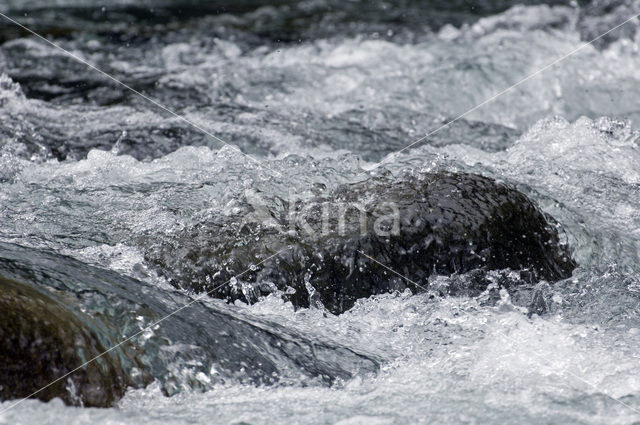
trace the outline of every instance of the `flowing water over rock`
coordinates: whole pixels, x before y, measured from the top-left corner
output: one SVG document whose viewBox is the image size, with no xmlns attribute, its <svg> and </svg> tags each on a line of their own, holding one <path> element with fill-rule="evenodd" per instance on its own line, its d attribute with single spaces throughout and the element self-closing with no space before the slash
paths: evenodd
<svg viewBox="0 0 640 425">
<path fill-rule="evenodd" d="M 79 335 L 86 352 L 63 352 L 51 375 L 75 368 L 84 359 L 119 342 L 193 299 L 208 283 L 204 271 L 216 237 L 266 253 L 282 230 L 286 237 L 280 249 L 301 236 L 278 228 L 280 216 L 293 202 L 313 224 L 314 209 L 306 206 L 344 193 L 344 188 L 392 187 L 384 190 L 363 190 L 359 202 L 370 207 L 430 175 L 479 175 L 525 194 L 544 212 L 576 264 L 558 275 L 528 275 L 498 268 L 420 273 L 406 267 L 394 251 L 368 254 L 430 289 L 413 294 L 398 276 L 389 276 L 389 292 L 351 300 L 349 309 L 335 309 L 313 296 L 314 278 L 289 283 L 307 291 L 301 304 L 284 285 L 259 293 L 239 276 L 233 283 L 241 294 L 233 304 L 207 297 L 140 335 L 59 388 L 67 404 L 116 405 L 115 409 L 77 408 L 55 401 L 28 400 L 0 415 L 0 423 L 370 423 L 541 423 L 632 424 L 640 420 L 640 280 L 640 38 L 637 19 L 403 151 L 399 150 L 640 11 L 638 0 L 524 2 L 413 2 L 278 1 L 268 6 L 252 1 L 201 4 L 186 0 L 93 2 L 80 0 L 1 2 L 0 10 L 256 159 L 250 159 L 3 19 L 0 26 L 0 281 L 3 287 L 0 309 L 18 320 L 34 309 L 56 320 L 34 317 L 29 326 L 50 335 L 31 354 Z M 114 384 L 106 399 L 78 397 L 84 385 L 88 395 L 101 379 Z M 271 284 L 255 265 L 253 283 Z"/>
</svg>

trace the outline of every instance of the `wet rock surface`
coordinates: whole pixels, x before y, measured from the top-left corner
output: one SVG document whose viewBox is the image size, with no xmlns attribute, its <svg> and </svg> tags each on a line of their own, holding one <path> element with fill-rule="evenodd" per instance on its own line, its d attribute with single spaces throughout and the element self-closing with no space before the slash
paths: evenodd
<svg viewBox="0 0 640 425">
<path fill-rule="evenodd" d="M 89 325 L 83 322 L 89 320 L 78 311 L 74 311 L 44 292 L 28 284 L 0 277 L 0 314 L 2 318 L 0 329 L 0 361 L 3 365 L 0 374 L 0 396 L 3 400 L 27 397 L 42 388 L 35 396 L 44 401 L 60 396 L 67 404 L 105 407 L 110 406 L 122 396 L 129 381 L 121 365 L 109 353 L 64 379 L 49 385 L 88 360 L 104 352 L 106 348 Z"/>
<path fill-rule="evenodd" d="M 183 232 L 172 235 L 171 242 L 152 246 L 147 253 L 147 259 L 176 286 L 201 292 L 208 290 L 213 297 L 252 302 L 271 292 L 278 292 L 297 307 L 321 304 L 334 314 L 346 311 L 360 298 L 406 288 L 417 291 L 428 284 L 428 277 L 479 270 L 511 269 L 521 271 L 529 282 L 544 279 L 553 281 L 570 276 L 575 264 L 566 245 L 562 243 L 554 220 L 541 212 L 532 201 L 514 188 L 479 175 L 446 173 L 423 174 L 413 180 L 399 181 L 383 177 L 340 187 L 334 192 L 305 202 L 271 201 L 272 210 L 247 209 L 245 218 L 236 225 L 230 225 L 225 217 L 198 223 Z M 411 284 L 381 265 L 393 265 L 393 269 L 415 283 Z M 274 259 L 254 265 L 281 250 Z"/>
<path fill-rule="evenodd" d="M 188 303 L 190 299 L 180 292 L 159 288 L 55 254 L 3 243 L 0 247 L 0 309 L 3 319 L 0 329 L 0 357 L 4 365 L 0 376 L 0 395 L 3 400 L 25 397 L 131 336 L 136 336 L 99 359 L 37 394 L 42 401 L 59 397 L 69 404 L 104 407 L 113 405 L 123 394 L 126 387 L 143 387 L 155 380 L 160 381 L 164 394 L 171 395 L 188 388 L 203 390 L 213 384 L 238 381 L 265 384 L 283 384 L 309 382 L 327 384 L 359 374 L 377 371 L 380 359 L 325 340 L 306 337 L 265 320 L 253 317 L 221 304 L 195 302 L 150 329 L 144 329 Z"/>
</svg>

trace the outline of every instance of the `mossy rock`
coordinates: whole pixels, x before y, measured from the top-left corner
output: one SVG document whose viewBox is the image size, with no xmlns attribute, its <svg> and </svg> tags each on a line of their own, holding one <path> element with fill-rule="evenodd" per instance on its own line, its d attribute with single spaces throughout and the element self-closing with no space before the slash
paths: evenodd
<svg viewBox="0 0 640 425">
<path fill-rule="evenodd" d="M 23 283 L 0 276 L 0 363 L 0 399 L 7 400 L 32 396 L 44 401 L 59 397 L 67 404 L 100 407 L 111 407 L 124 393 L 127 383 L 126 375 L 120 365 L 108 353 L 60 380 L 55 381 L 106 350 L 95 333 L 86 324 L 86 318 L 44 291 Z"/>
<path fill-rule="evenodd" d="M 377 372 L 382 361 L 378 356 L 314 335 L 310 336 L 221 302 L 193 302 L 193 298 L 173 288 L 147 283 L 49 251 L 0 242 L 0 363 L 0 401 L 32 396 L 45 401 L 59 396 L 66 404 L 105 407 L 114 405 L 128 387 L 140 388 L 157 381 L 165 395 L 172 395 L 185 389 L 206 390 L 218 384 L 237 382 L 267 385 L 288 382 L 331 384 L 360 374 Z M 105 355 L 85 365 L 87 361 L 117 345 Z M 54 382 L 72 371 L 69 376 Z"/>
</svg>

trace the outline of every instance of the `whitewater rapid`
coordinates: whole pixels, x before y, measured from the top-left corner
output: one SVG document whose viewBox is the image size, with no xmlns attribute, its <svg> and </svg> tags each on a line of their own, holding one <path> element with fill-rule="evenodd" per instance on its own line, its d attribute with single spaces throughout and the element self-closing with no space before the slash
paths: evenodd
<svg viewBox="0 0 640 425">
<path fill-rule="evenodd" d="M 266 43 L 241 32 L 245 21 L 196 21 L 195 27 L 175 28 L 120 44 L 121 40 L 87 33 L 55 39 L 64 47 L 130 83 L 200 126 L 263 162 L 264 167 L 120 88 L 102 85 L 100 76 L 33 37 L 9 39 L 0 48 L 0 241 L 47 249 L 138 279 L 163 290 L 169 286 L 145 260 L 144 251 L 171 239 L 179 231 L 210 217 L 232 217 L 245 206 L 247 189 L 263 194 L 267 201 L 294 193 L 307 200 L 319 186 L 328 190 L 367 177 L 366 169 L 384 158 L 376 173 L 408 177 L 428 171 L 474 172 L 513 184 L 559 222 L 579 266 L 571 278 L 553 285 L 539 282 L 549 313 L 529 316 L 502 291 L 497 304 L 480 297 L 435 298 L 425 294 L 395 293 L 358 301 L 353 309 L 337 317 L 313 308 L 297 310 L 273 295 L 251 306 L 236 301 L 233 310 L 248 317 L 264 318 L 314 339 L 332 341 L 385 359 L 380 371 L 326 386 L 288 382 L 277 386 L 258 386 L 240 381 L 219 382 L 193 373 L 188 362 L 177 358 L 172 371 L 178 390 L 167 398 L 160 382 L 128 392 L 115 409 L 83 409 L 30 400 L 0 415 L 0 424 L 106 423 L 167 424 L 198 423 L 534 423 L 634 424 L 640 421 L 640 171 L 640 37 L 628 28 L 586 48 L 470 113 L 407 151 L 394 153 L 563 55 L 637 11 L 640 3 L 630 1 L 591 16 L 575 5 L 521 5 L 467 22 L 407 30 L 413 37 L 380 31 L 380 21 L 354 35 L 345 29 L 297 41 Z M 204 38 L 200 31 L 212 22 L 230 31 Z M 431 284 L 446 284 L 447 277 L 433 277 Z M 242 16 L 252 25 L 261 20 L 252 15 Z M 287 13 L 275 7 L 259 13 Z"/>
</svg>

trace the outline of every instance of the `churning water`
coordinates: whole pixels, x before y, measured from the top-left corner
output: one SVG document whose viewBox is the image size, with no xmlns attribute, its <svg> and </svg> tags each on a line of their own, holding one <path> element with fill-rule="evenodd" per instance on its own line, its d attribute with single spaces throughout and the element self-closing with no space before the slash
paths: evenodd
<svg viewBox="0 0 640 425">
<path fill-rule="evenodd" d="M 166 361 L 171 380 L 159 378 L 146 388 L 129 390 L 116 409 L 84 409 L 31 399 L 0 415 L 0 423 L 76 424 L 289 423 L 385 424 L 390 423 L 545 423 L 640 424 L 640 56 L 640 36 L 637 19 L 401 153 L 393 153 L 640 11 L 639 1 L 510 5 L 499 1 L 469 9 L 467 2 L 282 2 L 266 7 L 243 1 L 230 10 L 210 5 L 200 10 L 194 2 L 150 2 L 108 1 L 98 7 L 87 1 L 3 1 L 0 10 L 45 33 L 59 45 L 142 92 L 262 162 L 257 163 L 100 75 L 58 50 L 2 21 L 0 58 L 0 241 L 51 250 L 143 281 L 158 292 L 169 291 L 167 284 L 145 260 L 145 253 L 174 238 L 179 231 L 214 217 L 232 217 L 246 206 L 248 190 L 269 201 L 295 192 L 302 197 L 367 177 L 363 171 L 384 158 L 384 164 L 373 172 L 405 176 L 432 170 L 470 171 L 505 181 L 518 187 L 560 223 L 579 267 L 569 279 L 550 285 L 541 281 L 548 313 L 530 316 L 503 291 L 497 303 L 476 298 L 397 293 L 360 300 L 353 309 L 337 317 L 315 308 L 297 310 L 273 295 L 253 305 L 234 304 L 233 314 L 278 325 L 307 338 L 352 349 L 380 360 L 381 368 L 327 385 L 311 380 L 288 380 L 276 385 L 258 385 L 239 378 L 221 380 L 181 356 Z"/>
</svg>

